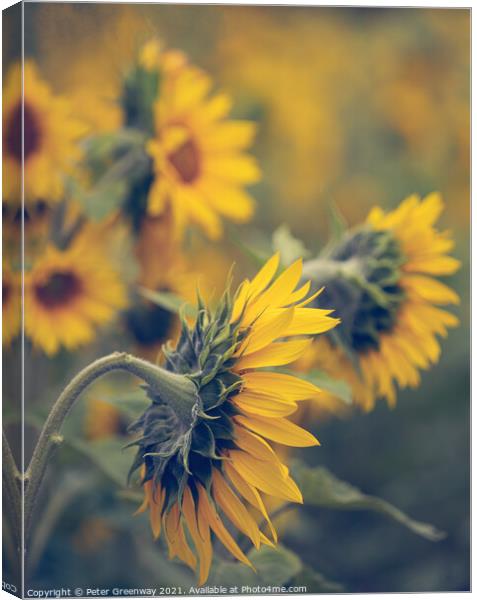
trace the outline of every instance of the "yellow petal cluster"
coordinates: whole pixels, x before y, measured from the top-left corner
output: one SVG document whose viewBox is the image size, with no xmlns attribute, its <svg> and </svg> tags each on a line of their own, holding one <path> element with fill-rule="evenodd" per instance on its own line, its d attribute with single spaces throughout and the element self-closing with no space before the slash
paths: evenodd
<svg viewBox="0 0 477 600">
<path fill-rule="evenodd" d="M 460 262 L 447 254 L 455 247 L 450 232 L 442 232 L 436 228 L 436 223 L 444 208 L 444 203 L 439 193 L 431 193 L 423 199 L 416 195 L 412 195 L 403 201 L 396 210 L 386 213 L 379 207 L 372 208 L 367 220 L 367 225 L 378 231 L 391 231 L 399 244 L 404 260 L 400 268 L 398 284 L 405 293 L 404 299 L 397 312 L 395 324 L 390 331 L 380 334 L 379 349 L 360 352 L 358 358 L 359 370 L 351 362 L 345 352 L 325 339 L 318 340 L 310 351 L 305 362 L 310 363 L 311 359 L 333 377 L 347 381 L 353 391 L 354 402 L 366 411 L 373 410 L 377 398 L 384 398 L 392 408 L 396 402 L 396 388 L 417 387 L 420 382 L 420 370 L 426 370 L 439 360 L 440 347 L 437 337 L 446 337 L 448 328 L 458 326 L 458 319 L 439 306 L 459 303 L 459 298 L 452 288 L 437 280 L 436 276 L 451 275 L 459 268 Z M 302 361 L 297 367 L 303 368 L 306 364 Z"/>
<path fill-rule="evenodd" d="M 148 213 L 155 216 L 163 215 L 168 208 L 172 210 L 177 235 L 181 236 L 186 225 L 191 222 L 201 227 L 210 238 L 217 239 L 222 235 L 221 217 L 244 223 L 250 219 L 254 210 L 254 202 L 244 187 L 254 183 L 260 178 L 260 172 L 254 159 L 245 152 L 255 136 L 255 123 L 228 119 L 231 103 L 229 96 L 223 93 L 211 95 L 212 79 L 198 68 L 182 63 L 178 66 L 170 55 L 161 82 L 161 93 L 154 110 L 156 135 L 148 144 L 148 150 L 154 162 L 155 180 L 149 193 Z M 158 49 L 148 46 L 144 59 L 148 65 Z M 171 62 L 178 67 L 172 69 Z"/>
<path fill-rule="evenodd" d="M 59 249 L 51 244 L 25 274 L 25 332 L 35 346 L 40 347 L 47 355 L 53 355 L 62 347 L 72 350 L 91 341 L 94 337 L 98 326 L 111 322 L 119 310 L 127 305 L 126 289 L 118 274 L 106 256 L 106 251 L 96 227 L 90 226 L 78 235 L 70 246 L 64 250 Z"/>
<path fill-rule="evenodd" d="M 22 155 L 24 159 L 24 196 L 27 201 L 40 199 L 45 202 L 55 202 L 61 199 L 64 189 L 64 177 L 71 172 L 81 155 L 78 143 L 79 138 L 86 133 L 86 127 L 74 116 L 71 106 L 65 98 L 54 95 L 47 84 L 42 80 L 33 62 L 26 61 L 22 69 L 20 64 L 13 64 L 7 74 L 4 91 L 3 112 L 3 196 L 5 201 L 14 202 L 19 205 L 21 197 Z M 23 149 L 21 143 L 22 139 L 22 117 L 24 122 Z"/>
</svg>

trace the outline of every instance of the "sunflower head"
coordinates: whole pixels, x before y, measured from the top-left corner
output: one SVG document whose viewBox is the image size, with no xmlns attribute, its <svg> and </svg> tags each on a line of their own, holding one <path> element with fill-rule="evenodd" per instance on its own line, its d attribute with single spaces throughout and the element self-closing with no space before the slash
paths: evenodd
<svg viewBox="0 0 477 600">
<path fill-rule="evenodd" d="M 332 250 L 328 256 L 329 263 L 321 259 L 315 263 L 311 262 L 306 265 L 306 274 L 317 277 L 325 287 L 319 299 L 320 304 L 336 306 L 343 323 L 335 332 L 344 344 L 357 353 L 379 348 L 379 339 L 381 334 L 392 329 L 396 322 L 398 310 L 404 299 L 404 293 L 399 284 L 401 266 L 406 262 L 398 241 L 390 231 L 376 231 L 366 223 L 345 235 Z"/>
<path fill-rule="evenodd" d="M 25 172 L 24 183 L 24 194 L 26 201 L 39 200 L 55 202 L 60 200 L 64 191 L 64 175 L 72 172 L 81 156 L 81 151 L 77 141 L 88 131 L 85 125 L 76 118 L 67 99 L 53 94 L 49 86 L 40 76 L 33 61 L 27 61 L 22 68 L 20 64 L 13 64 L 7 73 L 5 80 L 3 112 L 3 199 L 19 206 L 21 197 L 21 175 L 23 166 Z"/>
<path fill-rule="evenodd" d="M 385 397 L 391 405 L 395 403 L 395 382 L 401 387 L 416 386 L 420 380 L 418 370 L 429 366 L 439 358 L 439 348 L 436 335 L 446 336 L 447 328 L 457 324 L 456 317 L 434 306 L 458 302 L 458 297 L 452 289 L 435 279 L 434 276 L 452 274 L 459 268 L 459 262 L 446 254 L 453 248 L 453 242 L 448 232 L 439 232 L 434 225 L 444 207 L 441 197 L 434 192 L 422 200 L 417 196 L 412 196 L 403 201 L 397 209 L 387 214 L 379 208 L 373 209 L 365 223 L 346 233 L 328 254 L 306 264 L 304 270 L 307 276 L 318 280 L 325 285 L 325 290 L 316 302 L 332 303 L 343 322 L 334 335 L 334 342 L 339 342 L 336 352 L 342 365 L 339 369 L 343 374 L 357 368 L 361 379 L 357 398 L 367 398 L 362 407 L 372 409 L 376 397 Z M 355 367 L 348 365 L 350 357 Z"/>
<path fill-rule="evenodd" d="M 212 557 L 211 531 L 238 560 L 250 564 L 222 520 L 222 512 L 236 529 L 249 537 L 255 546 L 276 541 L 276 534 L 262 500 L 261 492 L 289 501 L 302 502 L 302 497 L 287 468 L 280 460 L 266 439 L 291 446 L 311 446 L 319 443 L 312 435 L 287 419 L 297 409 L 297 401 L 316 396 L 321 391 L 309 382 L 265 369 L 290 363 L 303 353 L 310 342 L 308 336 L 331 329 L 337 323 L 328 310 L 306 307 L 310 283 L 298 287 L 302 269 L 301 261 L 296 262 L 273 281 L 278 265 L 278 256 L 274 256 L 251 281 L 245 281 L 233 297 L 228 289 L 213 312 L 199 300 L 196 320 L 191 326 L 183 319 L 181 334 L 176 346 L 164 348 L 166 380 L 159 389 L 146 388 L 152 404 L 131 428 L 139 434 L 137 455 L 132 470 L 140 468 L 145 494 L 142 510 L 149 508 L 152 528 L 156 538 L 164 527 L 171 557 L 177 556 L 194 569 L 199 559 L 199 580 L 206 581 Z M 272 541 L 260 530 L 259 523 L 265 517 Z M 189 532 L 195 551 L 190 548 L 183 528 Z"/>
<path fill-rule="evenodd" d="M 175 239 L 180 240 L 190 223 L 199 226 L 209 238 L 216 239 L 222 235 L 222 217 L 240 223 L 248 221 L 254 213 L 254 201 L 244 187 L 258 182 L 260 171 L 254 158 L 248 155 L 247 150 L 253 141 L 256 127 L 254 123 L 229 119 L 232 101 L 226 93 L 213 93 L 213 81 L 204 71 L 190 64 L 181 52 L 164 50 L 158 40 L 152 40 L 142 47 L 135 62 L 123 80 L 120 102 L 126 127 L 141 132 L 140 146 L 141 164 L 139 169 L 135 166 L 131 178 L 132 184 L 125 207 L 136 225 L 140 224 L 146 212 L 149 216 L 170 220 Z"/>
<path fill-rule="evenodd" d="M 50 243 L 25 274 L 25 330 L 33 345 L 40 348 L 48 355 L 56 354 L 62 347 L 71 350 L 90 342 L 94 339 L 97 327 L 109 323 L 127 303 L 126 291 L 112 263 L 106 258 L 105 235 L 100 225 L 90 225 L 82 230 L 66 249 L 61 249 Z"/>
<path fill-rule="evenodd" d="M 2 341 L 5 346 L 9 346 L 14 338 L 20 333 L 21 325 L 21 275 L 20 271 L 15 271 L 9 263 L 4 260 L 2 267 L 2 312 L 3 318 Z"/>
</svg>

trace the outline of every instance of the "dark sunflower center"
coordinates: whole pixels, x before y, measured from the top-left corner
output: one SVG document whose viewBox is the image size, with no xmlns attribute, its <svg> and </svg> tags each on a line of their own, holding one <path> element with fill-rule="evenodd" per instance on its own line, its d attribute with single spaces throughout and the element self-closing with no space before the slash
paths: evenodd
<svg viewBox="0 0 477 600">
<path fill-rule="evenodd" d="M 12 111 L 6 127 L 5 144 L 8 151 L 20 163 L 22 159 L 22 104 L 19 102 Z M 24 127 L 23 131 L 24 143 L 24 159 L 27 160 L 39 147 L 41 140 L 41 131 L 36 114 L 32 108 L 25 102 L 23 111 Z"/>
<path fill-rule="evenodd" d="M 168 156 L 169 161 L 176 170 L 184 183 L 191 183 L 198 178 L 200 171 L 200 157 L 199 150 L 196 144 L 192 139 L 189 139 L 176 150 Z"/>
<path fill-rule="evenodd" d="M 75 274 L 66 272 L 60 272 L 52 274 L 45 284 L 35 286 L 35 293 L 39 302 L 48 308 L 54 308 L 68 303 L 80 293 L 82 288 L 81 282 Z"/>
<path fill-rule="evenodd" d="M 175 319 L 174 313 L 156 304 L 143 300 L 140 300 L 125 314 L 126 324 L 140 345 L 148 346 L 154 345 L 169 338 Z M 165 287 L 157 289 L 160 292 L 170 292 L 170 289 Z"/>
</svg>

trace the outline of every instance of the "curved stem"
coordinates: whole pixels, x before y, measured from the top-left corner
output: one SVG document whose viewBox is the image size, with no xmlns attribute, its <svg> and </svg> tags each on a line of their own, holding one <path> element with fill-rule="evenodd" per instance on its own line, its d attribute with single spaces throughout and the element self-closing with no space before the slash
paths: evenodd
<svg viewBox="0 0 477 600">
<path fill-rule="evenodd" d="M 16 553 L 15 564 L 20 564 L 22 535 L 21 534 L 21 485 L 22 479 L 17 467 L 9 444 L 4 431 L 2 431 L 2 455 L 3 459 L 2 476 L 6 512 L 10 526 Z"/>
<path fill-rule="evenodd" d="M 196 396 L 196 390 L 193 382 L 153 364 L 125 353 L 116 352 L 97 360 L 86 367 L 72 379 L 60 395 L 51 410 L 42 430 L 25 475 L 25 493 L 24 504 L 25 538 L 28 539 L 33 511 L 48 462 L 54 450 L 62 441 L 61 428 L 66 417 L 78 398 L 85 389 L 98 378 L 113 370 L 123 370 L 141 378 L 155 391 L 178 405 L 182 411 L 187 410 L 187 406 L 192 407 L 191 398 Z"/>
</svg>

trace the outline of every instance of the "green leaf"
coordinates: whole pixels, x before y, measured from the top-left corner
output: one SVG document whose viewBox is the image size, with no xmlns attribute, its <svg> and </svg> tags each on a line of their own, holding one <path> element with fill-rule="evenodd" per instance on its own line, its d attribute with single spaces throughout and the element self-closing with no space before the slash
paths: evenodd
<svg viewBox="0 0 477 600">
<path fill-rule="evenodd" d="M 95 186 L 91 192 L 87 193 L 81 193 L 76 195 L 86 215 L 93 220 L 100 221 L 110 213 L 121 205 L 125 198 L 127 190 L 127 186 L 125 180 L 115 180 L 111 181 L 106 181 Z"/>
<path fill-rule="evenodd" d="M 150 168 L 150 159 L 144 148 L 144 139 L 139 138 L 117 154 L 113 152 L 114 148 L 108 146 L 108 139 L 103 140 L 103 144 L 99 144 L 99 148 L 93 144 L 90 149 L 90 155 L 86 155 L 85 166 L 93 180 L 90 187 L 86 190 L 81 183 L 71 178 L 68 180 L 69 194 L 80 203 L 86 215 L 93 220 L 101 220 L 111 212 L 121 207 L 124 203 L 130 191 L 132 183 L 146 176 Z M 107 153 L 108 149 L 112 154 L 111 158 L 104 156 L 104 160 L 96 160 L 95 154 Z"/>
<path fill-rule="evenodd" d="M 302 241 L 294 237 L 290 231 L 288 225 L 283 224 L 275 230 L 272 236 L 272 242 L 274 250 L 280 252 L 281 261 L 284 265 L 288 266 L 296 260 L 300 258 L 308 258 L 311 253 L 307 250 Z"/>
<path fill-rule="evenodd" d="M 314 570 L 310 567 L 304 566 L 303 570 L 298 573 L 292 580 L 290 584 L 294 586 L 303 586 L 307 589 L 305 593 L 341 593 L 344 591 L 344 587 L 339 583 L 329 580 L 322 574 Z"/>
<path fill-rule="evenodd" d="M 298 573 L 302 566 L 300 558 L 296 554 L 282 546 L 278 546 L 274 548 L 268 546 L 264 546 L 258 550 L 254 549 L 249 553 L 249 557 L 252 563 L 255 567 L 260 578 L 264 581 L 271 583 L 275 582 L 280 584 L 289 581 L 294 575 Z"/>
<path fill-rule="evenodd" d="M 150 290 L 140 286 L 137 291 L 145 298 L 167 310 L 179 314 L 182 308 L 187 316 L 195 317 L 197 313 L 196 308 L 186 303 L 186 301 L 179 296 L 171 292 L 163 292 Z"/>
<path fill-rule="evenodd" d="M 94 441 L 86 441 L 76 438 L 70 438 L 66 441 L 76 450 L 91 460 L 95 466 L 101 470 L 108 478 L 122 488 L 126 487 L 128 473 L 137 451 L 133 448 L 124 448 L 124 440 L 113 438 L 102 439 Z"/>
<path fill-rule="evenodd" d="M 248 553 L 248 557 L 256 569 L 256 573 L 244 564 L 222 561 L 216 566 L 211 574 L 209 582 L 216 585 L 233 586 L 252 585 L 262 585 L 281 586 L 289 581 L 301 571 L 302 565 L 298 556 L 282 546 L 275 547 L 263 546 L 258 550 L 254 549 Z"/>
<path fill-rule="evenodd" d="M 337 478 L 324 467 L 317 467 L 313 468 L 297 463 L 294 472 L 295 477 L 303 494 L 305 506 L 314 506 L 342 510 L 370 510 L 381 513 L 400 523 L 413 532 L 431 541 L 437 541 L 442 539 L 447 535 L 430 524 L 417 521 L 411 518 L 399 509 L 388 502 L 377 497 L 365 494 L 352 485 Z"/>
<path fill-rule="evenodd" d="M 90 167 L 101 167 L 102 172 L 119 153 L 124 153 L 133 149 L 143 147 L 147 139 L 146 134 L 138 129 L 130 128 L 124 128 L 113 131 L 90 136 L 83 141 L 83 145 L 85 156 L 85 162 Z"/>
</svg>

